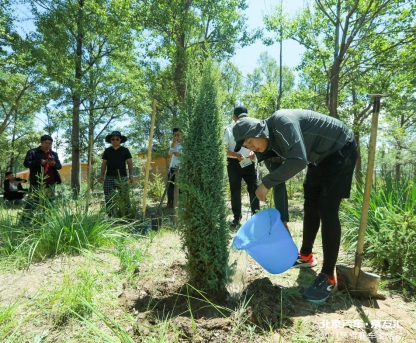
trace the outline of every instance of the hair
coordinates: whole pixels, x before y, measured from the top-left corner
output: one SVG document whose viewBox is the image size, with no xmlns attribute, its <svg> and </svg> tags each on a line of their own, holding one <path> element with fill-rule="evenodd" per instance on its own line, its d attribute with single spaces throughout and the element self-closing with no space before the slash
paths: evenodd
<svg viewBox="0 0 416 343">
<path fill-rule="evenodd" d="M 173 130 L 173 133 L 178 132 L 180 132 L 180 129 L 178 128 L 173 128 L 172 132 Z"/>
<path fill-rule="evenodd" d="M 40 139 L 42 143 L 43 141 L 47 140 L 51 140 L 49 141 L 53 142 L 53 140 L 51 136 L 46 134 L 42 136 L 41 137 Z"/>
<path fill-rule="evenodd" d="M 13 172 L 11 171 L 7 171 L 5 174 L 6 177 L 11 174 L 13 174 Z"/>
</svg>

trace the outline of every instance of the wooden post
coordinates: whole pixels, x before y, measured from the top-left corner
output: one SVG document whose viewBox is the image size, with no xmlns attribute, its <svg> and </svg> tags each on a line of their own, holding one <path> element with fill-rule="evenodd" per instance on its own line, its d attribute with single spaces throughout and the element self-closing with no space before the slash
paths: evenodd
<svg viewBox="0 0 416 343">
<path fill-rule="evenodd" d="M 155 99 L 153 102 L 153 108 L 151 121 L 150 132 L 148 150 L 146 167 L 145 176 L 144 188 L 143 203 L 143 210 L 142 208 L 143 218 L 144 218 L 146 214 L 146 209 L 147 189 L 149 176 L 151 159 L 152 145 L 154 127 L 156 112 L 156 106 L 157 102 Z"/>
</svg>

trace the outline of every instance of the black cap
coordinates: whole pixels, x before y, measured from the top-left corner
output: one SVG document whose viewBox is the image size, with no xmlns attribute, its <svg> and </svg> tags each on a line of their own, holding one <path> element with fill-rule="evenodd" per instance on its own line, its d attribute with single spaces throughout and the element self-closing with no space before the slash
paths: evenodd
<svg viewBox="0 0 416 343">
<path fill-rule="evenodd" d="M 41 142 L 42 142 L 46 140 L 51 140 L 49 141 L 53 142 L 53 140 L 51 136 L 49 135 L 45 135 L 41 136 L 41 140 L 40 138 Z"/>
<path fill-rule="evenodd" d="M 241 116 L 248 116 L 248 112 L 246 107 L 244 106 L 238 106 L 234 108 L 233 114 L 238 118 Z"/>
</svg>

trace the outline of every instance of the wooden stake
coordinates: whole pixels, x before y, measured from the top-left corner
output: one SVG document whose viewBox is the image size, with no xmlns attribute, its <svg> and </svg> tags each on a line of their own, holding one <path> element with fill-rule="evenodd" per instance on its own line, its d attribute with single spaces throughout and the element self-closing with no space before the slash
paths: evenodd
<svg viewBox="0 0 416 343">
<path fill-rule="evenodd" d="M 152 143 L 154 127 L 156 112 L 156 107 L 157 101 L 155 100 L 154 99 L 153 104 L 152 118 L 151 121 L 150 132 L 148 150 L 146 167 L 145 176 L 144 188 L 143 203 L 143 210 L 142 208 L 143 218 L 144 218 L 146 214 L 146 207 L 147 191 L 150 168 L 151 158 L 152 147 Z"/>
</svg>

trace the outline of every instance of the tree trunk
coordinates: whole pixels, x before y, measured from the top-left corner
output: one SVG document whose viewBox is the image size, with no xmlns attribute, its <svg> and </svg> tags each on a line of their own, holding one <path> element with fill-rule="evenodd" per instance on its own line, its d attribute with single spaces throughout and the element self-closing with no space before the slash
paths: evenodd
<svg viewBox="0 0 416 343">
<path fill-rule="evenodd" d="M 82 73 L 82 57 L 83 35 L 83 18 L 82 11 L 83 13 L 84 0 L 79 0 L 79 10 L 77 24 L 76 52 L 75 61 L 75 79 L 74 81 L 75 85 L 72 98 L 73 102 L 72 132 L 71 142 L 72 144 L 72 158 L 71 181 L 71 186 L 74 198 L 77 198 L 80 190 L 80 144 L 79 140 L 80 106 L 81 105 L 80 88 Z"/>
<path fill-rule="evenodd" d="M 398 150 L 396 156 L 395 173 L 395 177 L 397 181 L 400 181 L 401 177 L 401 162 L 400 164 L 401 156 L 401 152 L 402 151 Z"/>
<path fill-rule="evenodd" d="M 340 63 L 341 61 L 337 58 L 334 62 L 331 69 L 330 84 L 330 93 L 329 112 L 332 117 L 339 119 L 338 111 L 337 109 L 338 99 L 339 77 L 340 67 Z"/>
<path fill-rule="evenodd" d="M 357 183 L 361 183 L 363 179 L 362 166 L 362 160 L 360 144 L 360 133 L 358 132 L 354 132 L 355 140 L 356 138 L 357 148 L 357 158 L 355 172 L 355 176 Z"/>
</svg>

